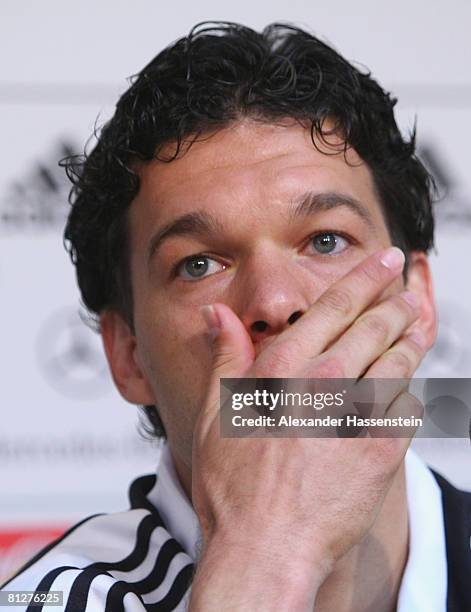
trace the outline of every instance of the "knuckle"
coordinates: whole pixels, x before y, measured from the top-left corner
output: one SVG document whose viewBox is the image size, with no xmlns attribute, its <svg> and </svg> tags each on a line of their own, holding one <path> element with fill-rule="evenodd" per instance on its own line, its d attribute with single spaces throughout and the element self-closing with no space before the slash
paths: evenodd
<svg viewBox="0 0 471 612">
<path fill-rule="evenodd" d="M 299 360 L 300 348 L 297 342 L 288 342 L 277 346 L 275 350 L 269 351 L 263 358 L 257 369 L 257 374 L 262 377 L 269 377 L 277 374 L 281 376 L 286 376 L 292 371 L 293 367 Z"/>
<path fill-rule="evenodd" d="M 410 338 L 406 336 L 404 340 L 406 342 L 407 346 L 418 359 L 422 358 L 424 351 L 424 347 L 418 345 L 417 342 Z"/>
<path fill-rule="evenodd" d="M 400 375 L 399 377 L 407 376 L 412 369 L 412 365 L 409 357 L 404 353 L 400 351 L 392 351 L 384 356 L 387 360 L 388 366 L 394 370 L 394 372 Z"/>
<path fill-rule="evenodd" d="M 399 295 L 393 295 L 390 299 L 396 309 L 400 314 L 405 315 L 409 320 L 411 314 L 415 313 L 415 311 L 411 304 L 408 303 L 404 298 Z"/>
<path fill-rule="evenodd" d="M 377 265 L 377 264 L 372 262 L 368 262 L 368 265 L 362 266 L 359 271 L 360 277 L 360 281 L 362 282 L 366 281 L 370 285 L 380 285 L 384 277 L 384 270 Z"/>
<path fill-rule="evenodd" d="M 373 337 L 377 342 L 382 344 L 387 340 L 389 333 L 389 328 L 388 324 L 385 319 L 380 316 L 376 314 L 370 314 L 364 316 L 360 321 L 369 336 L 373 336 Z"/>
<path fill-rule="evenodd" d="M 223 370 L 230 367 L 234 359 L 232 354 L 228 351 L 223 348 L 215 348 L 214 351 L 214 358 L 213 356 L 215 367 L 214 365 L 216 371 Z"/>
<path fill-rule="evenodd" d="M 351 295 L 346 289 L 336 288 L 332 288 L 319 297 L 318 302 L 321 308 L 329 314 L 334 313 L 339 314 L 345 317 L 351 313 L 353 306 L 353 301 Z"/>
<path fill-rule="evenodd" d="M 313 373 L 315 378 L 325 379 L 328 378 L 345 378 L 345 369 L 343 365 L 339 359 L 335 357 L 323 357 L 317 360 Z"/>
</svg>

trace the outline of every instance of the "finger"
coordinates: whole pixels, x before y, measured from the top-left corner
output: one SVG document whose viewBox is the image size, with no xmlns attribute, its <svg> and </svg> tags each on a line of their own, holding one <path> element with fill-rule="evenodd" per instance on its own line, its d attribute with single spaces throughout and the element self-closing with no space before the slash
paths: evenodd
<svg viewBox="0 0 471 612">
<path fill-rule="evenodd" d="M 403 393 L 407 392 L 410 380 L 426 353 L 427 347 L 426 340 L 423 334 L 418 330 L 401 337 L 395 344 L 370 366 L 360 381 L 375 379 L 374 404 L 370 416 L 374 418 L 381 418 L 388 414 L 393 414 L 392 405 Z M 382 437 L 383 435 L 380 430 L 376 429 L 372 431 L 373 437 Z M 384 435 L 391 437 L 391 433 L 386 431 Z"/>
<path fill-rule="evenodd" d="M 401 273 L 405 261 L 403 252 L 395 246 L 374 254 L 367 258 L 323 293 L 307 312 L 273 341 L 259 357 L 258 362 L 262 367 L 266 361 L 269 369 L 273 357 L 276 366 L 280 348 L 289 356 L 281 362 L 285 369 L 279 375 L 287 376 L 286 368 L 290 360 L 290 349 L 293 353 L 293 357 L 297 356 L 296 362 L 303 358 L 312 358 L 324 351 L 326 347 L 350 326 L 353 322 Z"/>
<path fill-rule="evenodd" d="M 208 338 L 212 348 L 212 370 L 207 393 L 204 405 L 200 411 L 198 424 L 201 435 L 205 435 L 211 425 L 212 420 L 217 416 L 220 403 L 224 398 L 220 397 L 220 378 L 238 378 L 245 375 L 253 363 L 255 356 L 253 344 L 244 325 L 233 311 L 225 304 L 217 303 L 211 305 L 207 305 L 201 308 L 201 313 L 208 327 Z"/>
<path fill-rule="evenodd" d="M 369 428 L 369 435 L 376 438 L 395 438 L 403 441 L 404 453 L 409 445 L 417 430 L 424 413 L 424 408 L 422 403 L 413 395 L 404 389 L 394 400 L 388 408 L 384 416 L 385 424 Z"/>
<path fill-rule="evenodd" d="M 395 343 L 372 364 L 364 374 L 364 378 L 377 378 L 375 379 L 387 378 L 408 379 L 412 377 L 426 353 L 427 349 L 426 339 L 421 331 L 417 330 L 412 333 L 403 336 Z"/>
<path fill-rule="evenodd" d="M 414 321 L 418 318 L 420 311 L 420 304 L 417 296 L 411 292 L 405 291 L 399 294 L 389 297 L 376 306 L 362 314 L 338 340 L 324 353 L 326 360 L 337 360 L 345 378 L 358 378 L 373 363 L 390 348 Z"/>
</svg>

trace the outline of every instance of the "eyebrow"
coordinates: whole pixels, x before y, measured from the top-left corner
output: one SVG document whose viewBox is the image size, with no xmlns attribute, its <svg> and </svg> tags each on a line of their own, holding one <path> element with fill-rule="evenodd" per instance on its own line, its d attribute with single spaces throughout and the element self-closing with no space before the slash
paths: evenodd
<svg viewBox="0 0 471 612">
<path fill-rule="evenodd" d="M 185 235 L 200 236 L 218 233 L 222 233 L 223 227 L 217 219 L 204 211 L 195 211 L 181 216 L 163 226 L 151 239 L 149 244 L 147 256 L 147 262 L 149 263 L 163 243 L 171 237 Z"/>
<path fill-rule="evenodd" d="M 326 192 L 320 193 L 306 192 L 292 202 L 289 209 L 288 216 L 289 223 L 301 218 L 305 218 L 321 212 L 340 207 L 347 207 L 365 222 L 372 231 L 376 230 L 371 214 L 361 202 L 350 196 L 335 192 Z M 154 234 L 149 243 L 147 254 L 147 260 L 148 264 L 165 241 L 174 236 L 202 236 L 224 232 L 224 228 L 217 218 L 204 211 L 196 211 L 182 215 L 169 222 Z"/>
<path fill-rule="evenodd" d="M 326 192 L 320 193 L 308 192 L 297 198 L 291 206 L 288 219 L 292 222 L 300 217 L 307 217 L 319 212 L 322 212 L 343 206 L 348 208 L 364 221 L 372 231 L 376 231 L 374 222 L 370 212 L 359 200 L 347 195 L 335 192 Z"/>
</svg>

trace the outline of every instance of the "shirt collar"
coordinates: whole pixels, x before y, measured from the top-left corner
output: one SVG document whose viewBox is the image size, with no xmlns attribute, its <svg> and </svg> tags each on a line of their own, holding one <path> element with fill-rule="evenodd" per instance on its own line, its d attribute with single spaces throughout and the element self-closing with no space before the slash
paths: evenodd
<svg viewBox="0 0 471 612">
<path fill-rule="evenodd" d="M 180 483 L 168 445 L 164 443 L 162 447 L 157 474 L 157 480 L 155 485 L 148 495 L 148 499 L 158 510 L 160 515 L 172 537 L 178 541 L 194 562 L 198 559 L 201 546 L 201 533 L 198 518 Z"/>
<path fill-rule="evenodd" d="M 406 481 L 409 521 L 409 556 L 401 584 L 398 600 L 397 612 L 445 612 L 447 595 L 447 564 L 443 509 L 440 487 L 431 472 L 410 448 L 406 456 Z"/>
</svg>

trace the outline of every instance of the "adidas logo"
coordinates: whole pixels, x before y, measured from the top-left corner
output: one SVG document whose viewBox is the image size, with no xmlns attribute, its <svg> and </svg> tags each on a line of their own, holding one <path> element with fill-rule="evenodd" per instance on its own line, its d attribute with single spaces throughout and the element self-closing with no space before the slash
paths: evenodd
<svg viewBox="0 0 471 612">
<path fill-rule="evenodd" d="M 58 166 L 59 160 L 76 152 L 77 148 L 64 141 L 57 144 L 49 156 L 36 162 L 32 168 L 23 177 L 14 180 L 8 185 L 4 194 L 0 194 L 0 233 L 9 234 L 32 230 L 36 232 L 63 229 L 69 210 L 68 197 L 71 186 L 64 169 Z"/>
</svg>

